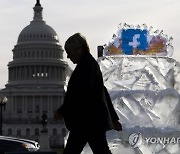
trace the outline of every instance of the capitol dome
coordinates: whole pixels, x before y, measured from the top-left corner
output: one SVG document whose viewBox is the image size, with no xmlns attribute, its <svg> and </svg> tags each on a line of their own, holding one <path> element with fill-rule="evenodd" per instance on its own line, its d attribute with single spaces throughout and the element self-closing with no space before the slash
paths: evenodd
<svg viewBox="0 0 180 154">
<path fill-rule="evenodd" d="M 40 4 L 38 0 L 34 8 L 34 16 L 33 21 L 31 21 L 29 25 L 24 28 L 20 33 L 18 39 L 17 44 L 26 43 L 30 43 L 34 42 L 43 41 L 47 42 L 47 41 L 52 43 L 59 44 L 59 41 L 58 36 L 54 30 L 53 28 L 48 25 L 47 25 L 45 21 L 43 21 L 42 15 L 42 11 L 43 9 Z"/>
<path fill-rule="evenodd" d="M 43 19 L 42 14 L 43 9 L 40 3 L 40 0 L 36 0 L 36 3 L 34 7 L 34 17 L 28 26 L 27 26 L 20 32 L 17 43 L 14 47 L 12 51 L 13 51 L 13 61 L 9 62 L 8 66 L 9 68 L 9 80 L 7 86 L 12 85 L 30 85 L 35 84 L 38 77 L 38 83 L 41 83 L 43 85 L 55 83 L 58 85 L 62 86 L 64 82 L 65 78 L 64 73 L 67 65 L 63 58 L 63 51 L 62 47 L 59 42 L 58 36 L 54 29 L 48 25 L 46 23 Z"/>
<path fill-rule="evenodd" d="M 18 45 L 20 43 L 36 41 L 50 41 L 55 43 L 59 43 L 58 37 L 56 33 L 51 27 L 46 24 L 42 22 L 42 23 L 35 22 L 33 23 L 32 23 L 23 29 L 20 34 L 18 38 L 18 43 L 17 41 Z"/>
</svg>

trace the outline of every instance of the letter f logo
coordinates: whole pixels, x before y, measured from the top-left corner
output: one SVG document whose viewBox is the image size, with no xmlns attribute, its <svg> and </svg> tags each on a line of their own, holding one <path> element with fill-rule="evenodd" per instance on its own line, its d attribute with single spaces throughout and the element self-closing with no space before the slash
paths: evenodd
<svg viewBox="0 0 180 154">
<path fill-rule="evenodd" d="M 147 36 L 147 30 L 135 29 L 126 29 L 128 30 L 123 30 L 122 33 L 122 49 L 124 54 L 132 55 L 133 53 L 133 48 L 137 48 L 135 49 L 140 50 L 146 51 L 148 47 Z"/>
</svg>

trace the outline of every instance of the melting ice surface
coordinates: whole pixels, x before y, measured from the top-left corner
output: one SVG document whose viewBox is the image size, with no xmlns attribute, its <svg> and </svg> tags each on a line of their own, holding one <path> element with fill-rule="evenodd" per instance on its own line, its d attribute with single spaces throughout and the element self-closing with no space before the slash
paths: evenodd
<svg viewBox="0 0 180 154">
<path fill-rule="evenodd" d="M 102 57 L 97 60 L 103 74 L 104 82 L 110 94 L 113 104 L 123 126 L 123 131 L 121 132 L 111 131 L 107 132 L 107 137 L 109 146 L 113 154 L 118 154 L 122 153 L 131 154 L 180 154 L 180 63 L 171 58 L 165 57 L 155 57 L 133 56 L 112 56 L 108 57 Z M 92 154 L 92 152 L 87 144 L 82 154 Z"/>
</svg>

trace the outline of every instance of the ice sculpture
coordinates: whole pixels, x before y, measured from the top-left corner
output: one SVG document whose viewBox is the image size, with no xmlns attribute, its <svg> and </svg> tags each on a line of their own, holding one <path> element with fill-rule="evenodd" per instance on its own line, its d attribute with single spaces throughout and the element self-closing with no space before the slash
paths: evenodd
<svg viewBox="0 0 180 154">
<path fill-rule="evenodd" d="M 167 38 L 165 41 L 164 47 L 161 46 L 163 50 L 156 52 L 153 49 L 153 52 L 146 54 L 151 44 L 143 43 L 147 50 L 138 49 L 139 43 L 146 42 L 143 37 L 143 41 L 137 39 L 142 33 L 142 35 L 150 33 L 150 31 L 143 32 L 139 31 L 140 34 L 135 38 L 137 45 L 129 50 L 122 47 L 122 40 L 119 39 L 122 34 L 122 28 L 119 28 L 117 34 L 113 36 L 113 41 L 111 40 L 109 44 L 105 46 L 103 57 L 98 58 L 98 62 L 102 71 L 105 84 L 109 92 L 117 113 L 123 126 L 123 132 L 109 131 L 107 135 L 110 148 L 113 154 L 125 153 L 128 154 L 180 154 L 180 79 L 180 63 L 169 57 L 172 53 L 172 45 Z M 87 145 L 82 154 L 92 154 L 90 149 Z M 112 54 L 112 44 L 117 49 Z M 125 26 L 126 31 L 128 27 L 132 30 L 132 26 Z M 129 53 L 134 53 L 134 55 L 126 55 L 127 51 Z M 133 30 L 129 33 L 136 33 L 137 27 L 134 32 Z M 156 49 L 161 49 L 158 45 Z M 158 35 L 154 35 L 150 38 L 157 36 Z M 117 37 L 119 41 L 118 45 Z M 133 46 L 130 43 L 129 46 Z"/>
<path fill-rule="evenodd" d="M 128 25 L 126 23 L 122 24 L 119 24 L 118 29 L 116 33 L 114 33 L 112 38 L 106 46 L 105 44 L 104 55 L 120 55 L 118 54 L 125 55 L 147 55 L 166 56 L 170 56 L 173 54 L 172 37 L 169 37 L 163 33 L 163 30 L 160 31 L 158 30 L 153 31 L 153 27 L 148 28 L 146 24 L 133 26 L 134 25 Z"/>
</svg>

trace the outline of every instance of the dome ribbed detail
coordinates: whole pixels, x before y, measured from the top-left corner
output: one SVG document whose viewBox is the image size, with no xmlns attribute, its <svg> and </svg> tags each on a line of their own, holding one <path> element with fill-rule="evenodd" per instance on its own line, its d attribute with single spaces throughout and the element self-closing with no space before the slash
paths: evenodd
<svg viewBox="0 0 180 154">
<path fill-rule="evenodd" d="M 44 23 L 41 23 L 35 22 L 33 23 L 32 23 L 23 29 L 20 34 L 18 38 L 18 40 L 17 44 L 22 43 L 28 42 L 30 43 L 40 41 L 50 41 L 51 43 L 55 43 L 59 44 L 59 40 L 57 35 L 55 31 L 49 26 Z"/>
</svg>

